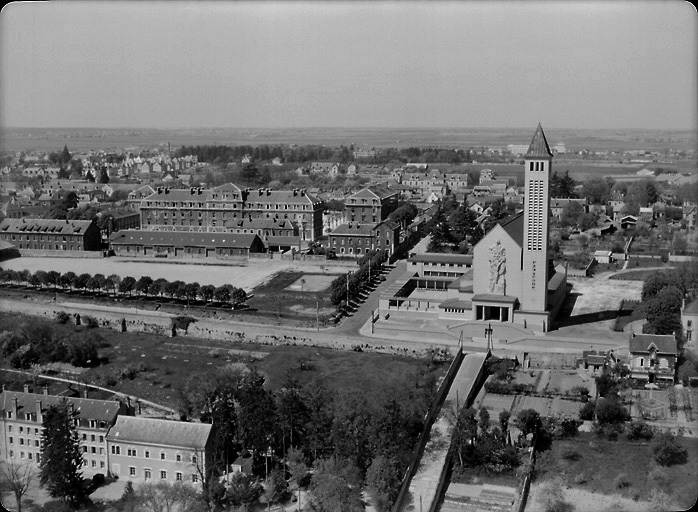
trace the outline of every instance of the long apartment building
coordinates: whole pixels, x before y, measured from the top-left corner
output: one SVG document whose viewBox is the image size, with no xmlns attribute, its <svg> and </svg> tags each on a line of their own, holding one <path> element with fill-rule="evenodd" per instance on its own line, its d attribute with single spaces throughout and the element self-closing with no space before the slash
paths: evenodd
<svg viewBox="0 0 698 512">
<path fill-rule="evenodd" d="M 155 192 L 141 200 L 140 208 L 141 216 L 141 230 L 152 230 L 212 232 L 238 232 L 238 227 L 243 223 L 250 223 L 256 219 L 281 223 L 288 220 L 296 225 L 300 239 L 304 241 L 311 241 L 322 236 L 322 218 L 323 204 L 321 200 L 307 193 L 305 189 L 281 190 L 273 190 L 268 188 L 242 189 L 231 183 L 209 189 L 198 188 L 172 189 L 159 186 Z"/>
<path fill-rule="evenodd" d="M 76 414 L 76 427 L 83 453 L 83 472 L 87 475 L 107 472 L 108 461 L 106 437 L 109 429 L 116 421 L 118 415 L 126 413 L 128 409 L 126 405 L 117 401 L 110 401 L 49 395 L 46 389 L 43 394 L 23 392 L 4 391 L 0 396 L 0 404 L 2 408 L 2 432 L 0 433 L 1 459 L 40 464 L 41 458 L 43 423 L 43 416 L 50 407 L 59 405 L 63 400 L 67 400 L 69 406 Z"/>
<path fill-rule="evenodd" d="M 106 474 L 126 480 L 142 482 L 151 480 L 170 483 L 187 482 L 194 485 L 200 485 L 211 458 L 211 434 L 213 426 L 209 424 L 130 416 L 133 412 L 129 405 L 119 401 L 49 395 L 46 387 L 43 393 L 31 393 L 25 385 L 25 392 L 3 391 L 0 395 L 1 416 L 0 433 L 0 462 L 13 460 L 20 463 L 34 464 L 38 468 L 41 460 L 43 425 L 44 416 L 49 408 L 67 401 L 68 406 L 74 414 L 76 428 L 83 455 L 83 476 L 92 476 L 98 473 Z"/>
</svg>

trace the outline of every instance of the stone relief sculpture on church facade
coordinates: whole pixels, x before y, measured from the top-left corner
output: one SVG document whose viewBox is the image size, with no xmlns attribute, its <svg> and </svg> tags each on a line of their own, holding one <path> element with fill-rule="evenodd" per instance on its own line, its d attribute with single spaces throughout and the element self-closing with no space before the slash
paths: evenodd
<svg viewBox="0 0 698 512">
<path fill-rule="evenodd" d="M 489 248 L 489 293 L 505 295 L 506 293 L 506 251 L 499 241 L 498 241 Z"/>
</svg>

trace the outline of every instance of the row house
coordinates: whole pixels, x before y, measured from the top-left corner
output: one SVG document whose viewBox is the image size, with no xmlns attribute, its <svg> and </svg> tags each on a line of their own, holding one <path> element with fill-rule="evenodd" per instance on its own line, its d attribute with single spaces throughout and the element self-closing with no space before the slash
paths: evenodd
<svg viewBox="0 0 698 512">
<path fill-rule="evenodd" d="M 212 424 L 193 423 L 151 418 L 119 415 L 106 437 L 109 451 L 109 469 L 111 476 L 127 481 L 143 482 L 188 483 L 195 485 L 200 485 L 212 459 Z"/>
<path fill-rule="evenodd" d="M 101 239 L 99 227 L 92 220 L 60 220 L 27 218 L 15 219 L 6 218 L 0 224 L 0 240 L 10 243 L 18 249 L 67 251 L 95 251 L 101 249 Z"/>
<path fill-rule="evenodd" d="M 363 224 L 376 224 L 387 219 L 390 214 L 398 208 L 398 199 L 399 195 L 397 191 L 390 189 L 385 186 L 371 186 L 363 189 L 348 197 L 345 201 L 345 209 L 348 222 Z"/>
<path fill-rule="evenodd" d="M 2 430 L 0 442 L 2 447 L 1 458 L 5 460 L 27 461 L 38 466 L 41 461 L 41 455 L 44 413 L 51 407 L 59 405 L 65 401 L 73 414 L 74 421 L 83 456 L 83 465 L 82 469 L 85 474 L 105 473 L 108 469 L 107 446 L 106 438 L 108 430 L 116 422 L 117 416 L 129 412 L 126 405 L 117 401 L 110 401 L 49 395 L 46 387 L 43 394 L 30 393 L 26 385 L 24 392 L 3 391 L 0 401 L 2 405 Z"/>
<path fill-rule="evenodd" d="M 208 232 L 230 232 L 241 220 L 261 219 L 279 221 L 290 221 L 299 227 L 300 240 L 314 240 L 322 236 L 322 219 L 323 203 L 318 198 L 307 193 L 304 189 L 282 190 L 274 190 L 266 188 L 254 189 L 242 189 L 231 183 L 211 189 L 204 189 L 200 187 L 185 189 L 171 189 L 167 187 L 158 187 L 155 192 L 141 201 L 140 207 L 142 228 L 149 230 L 191 231 Z"/>
<path fill-rule="evenodd" d="M 399 244 L 400 228 L 398 224 L 389 220 L 373 224 L 363 224 L 348 222 L 337 227 L 329 234 L 328 249 L 332 250 L 338 255 L 359 257 L 373 250 L 380 250 L 387 251 L 388 255 L 393 254 L 397 245 Z"/>
</svg>

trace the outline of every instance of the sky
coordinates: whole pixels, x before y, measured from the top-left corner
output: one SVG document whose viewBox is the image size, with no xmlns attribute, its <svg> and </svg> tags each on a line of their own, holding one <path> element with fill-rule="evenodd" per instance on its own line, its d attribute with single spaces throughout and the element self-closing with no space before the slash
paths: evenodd
<svg viewBox="0 0 698 512">
<path fill-rule="evenodd" d="M 328 1 L 282 2 L 118 2 L 62 1 L 8 4 L 0 14 L 0 127 L 198 128 L 205 127 L 263 128 L 311 127 L 472 128 L 526 128 L 541 122 L 545 127 L 607 129 L 625 128 L 695 130 L 698 124 L 698 14 L 690 3 L 677 0 L 637 1 L 615 2 L 567 1 L 333 2 Z"/>
</svg>

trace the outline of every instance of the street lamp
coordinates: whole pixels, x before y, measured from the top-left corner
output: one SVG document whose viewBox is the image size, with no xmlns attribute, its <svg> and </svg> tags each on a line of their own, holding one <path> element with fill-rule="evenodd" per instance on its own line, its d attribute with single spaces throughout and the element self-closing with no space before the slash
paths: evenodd
<svg viewBox="0 0 698 512">
<path fill-rule="evenodd" d="M 485 334 L 487 339 L 487 344 L 488 352 L 491 351 L 492 347 L 492 336 L 493 330 L 491 327 L 491 322 L 485 330 Z"/>
</svg>

